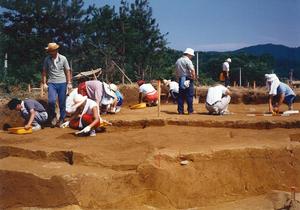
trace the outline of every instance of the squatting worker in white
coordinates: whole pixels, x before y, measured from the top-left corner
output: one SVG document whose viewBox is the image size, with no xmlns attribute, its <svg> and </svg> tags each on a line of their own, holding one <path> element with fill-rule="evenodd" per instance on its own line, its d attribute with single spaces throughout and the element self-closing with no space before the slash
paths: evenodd
<svg viewBox="0 0 300 210">
<path fill-rule="evenodd" d="M 187 48 L 184 52 L 182 57 L 177 60 L 175 64 L 176 66 L 176 75 L 178 82 L 179 86 L 178 105 L 178 114 L 184 114 L 184 99 L 186 99 L 188 111 L 188 114 L 192 114 L 194 110 L 193 109 L 193 103 L 194 87 L 195 71 L 194 66 L 191 60 L 193 58 L 194 54 L 194 50 L 190 48 Z"/>
<path fill-rule="evenodd" d="M 209 114 L 221 115 L 229 113 L 228 112 L 228 106 L 230 102 L 231 98 L 231 96 L 230 98 L 231 93 L 228 88 L 220 84 L 216 84 L 215 86 L 209 88 L 208 91 L 206 99 L 206 108 L 209 112 Z"/>
<path fill-rule="evenodd" d="M 71 74 L 71 70 L 68 62 L 65 56 L 58 53 L 59 44 L 54 43 L 49 43 L 45 49 L 49 55 L 45 59 L 43 64 L 42 77 L 42 83 L 44 89 L 48 88 L 48 95 L 49 115 L 49 119 L 53 128 L 55 126 L 60 126 L 63 122 L 66 115 L 66 101 L 67 87 L 69 91 L 72 89 Z M 55 111 L 56 99 L 58 95 L 60 115 L 59 122 L 57 123 L 56 115 Z M 48 81 L 46 81 L 47 75 L 48 77 Z"/>
</svg>

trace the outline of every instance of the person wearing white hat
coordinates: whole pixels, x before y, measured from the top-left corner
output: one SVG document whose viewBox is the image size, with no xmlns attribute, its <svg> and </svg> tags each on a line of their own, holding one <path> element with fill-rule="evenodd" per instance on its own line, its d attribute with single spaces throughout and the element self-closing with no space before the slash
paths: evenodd
<svg viewBox="0 0 300 210">
<path fill-rule="evenodd" d="M 168 88 L 168 92 L 166 98 L 166 102 L 167 104 L 170 96 L 171 96 L 174 104 L 175 103 L 176 103 L 178 98 L 179 90 L 179 84 L 175 81 L 168 80 L 164 79 L 163 82 L 164 85 Z"/>
<path fill-rule="evenodd" d="M 62 124 L 61 127 L 68 127 L 68 126 L 74 129 L 82 129 L 79 133 L 88 134 L 91 136 L 96 136 L 96 132 L 95 129 L 99 127 L 102 119 L 101 120 L 99 109 L 99 105 L 94 101 L 80 94 L 76 94 L 73 100 L 73 104 L 72 108 L 76 110 L 72 115 L 70 119 L 70 121 L 68 121 Z"/>
<path fill-rule="evenodd" d="M 65 56 L 58 53 L 59 45 L 55 43 L 49 43 L 45 49 L 49 55 L 45 59 L 43 64 L 42 75 L 42 84 L 44 89 L 48 89 L 49 118 L 52 127 L 58 126 L 63 122 L 66 115 L 66 99 L 67 89 L 72 90 L 71 74 L 71 70 L 68 62 Z M 57 123 L 56 115 L 55 111 L 56 101 L 58 95 L 60 114 L 59 122 Z M 47 79 L 48 76 L 48 81 Z"/>
<path fill-rule="evenodd" d="M 123 96 L 119 90 L 119 88 L 114 84 L 113 83 L 109 84 L 109 86 L 110 90 L 114 92 L 116 97 L 115 98 L 113 103 L 111 104 L 109 112 L 112 113 L 116 113 L 120 112 L 122 104 L 123 104 Z"/>
<path fill-rule="evenodd" d="M 230 84 L 230 77 L 229 75 L 230 67 L 229 63 L 231 63 L 231 58 L 227 58 L 223 64 L 222 67 L 222 71 L 220 75 L 220 80 L 221 82 L 225 82 L 225 87 L 228 87 Z"/>
<path fill-rule="evenodd" d="M 269 98 L 268 103 L 269 101 L 269 112 L 273 113 L 274 114 L 279 113 L 279 109 L 282 104 L 284 103 L 288 105 L 288 110 L 292 110 L 293 108 L 293 104 L 295 100 L 296 96 L 295 92 L 286 84 L 281 82 L 280 81 L 276 75 L 277 74 L 265 74 L 266 84 L 268 90 Z"/>
<path fill-rule="evenodd" d="M 195 69 L 193 64 L 191 60 L 193 58 L 194 54 L 194 50 L 190 48 L 186 48 L 184 52 L 182 57 L 177 60 L 175 64 L 176 68 L 176 74 L 177 80 L 179 84 L 178 106 L 178 114 L 184 114 L 184 100 L 186 100 L 188 107 L 188 114 L 192 114 L 194 112 L 193 107 L 194 84 L 195 74 Z"/>
</svg>

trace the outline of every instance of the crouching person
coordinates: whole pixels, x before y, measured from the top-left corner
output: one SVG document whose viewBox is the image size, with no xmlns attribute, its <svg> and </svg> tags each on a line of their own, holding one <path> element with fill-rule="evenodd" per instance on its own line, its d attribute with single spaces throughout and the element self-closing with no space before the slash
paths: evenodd
<svg viewBox="0 0 300 210">
<path fill-rule="evenodd" d="M 81 94 L 77 94 L 74 98 L 74 103 L 73 108 L 77 110 L 71 115 L 70 121 L 65 122 L 61 127 L 65 127 L 69 126 L 70 128 L 77 129 L 82 129 L 76 134 L 80 134 L 79 133 L 88 135 L 92 136 L 96 136 L 96 129 L 100 126 L 100 122 L 101 120 L 99 110 L 99 106 L 96 102 L 92 100 L 87 98 L 87 96 L 82 96 Z"/>
<path fill-rule="evenodd" d="M 139 87 L 139 103 L 143 102 L 142 101 L 147 103 L 147 106 L 156 106 L 158 103 L 158 94 L 154 87 L 153 88 L 152 84 L 148 83 L 146 83 L 146 85 L 144 80 L 138 80 L 137 83 Z"/>
<path fill-rule="evenodd" d="M 44 107 L 37 101 L 33 99 L 26 99 L 22 101 L 22 100 L 15 98 L 14 98 L 9 101 L 8 106 L 10 110 L 15 110 L 20 112 L 23 119 L 25 119 L 25 124 L 24 128 L 28 130 L 30 128 L 32 128 L 32 131 L 37 131 L 41 129 L 42 128 L 42 124 L 46 122 L 48 118 L 48 115 Z"/>
<path fill-rule="evenodd" d="M 218 84 L 214 86 L 209 88 L 208 91 L 206 101 L 206 108 L 209 112 L 209 114 L 221 115 L 225 114 L 229 114 L 228 108 L 229 102 L 230 104 L 231 96 L 230 98 L 231 93 L 228 88 L 220 84 Z"/>
<path fill-rule="evenodd" d="M 114 92 L 115 96 L 113 102 L 110 106 L 110 113 L 116 113 L 120 112 L 122 104 L 123 104 L 123 96 L 120 91 L 118 87 L 116 87 L 118 86 L 117 85 L 113 84 L 113 83 L 109 85 L 110 90 Z"/>
</svg>

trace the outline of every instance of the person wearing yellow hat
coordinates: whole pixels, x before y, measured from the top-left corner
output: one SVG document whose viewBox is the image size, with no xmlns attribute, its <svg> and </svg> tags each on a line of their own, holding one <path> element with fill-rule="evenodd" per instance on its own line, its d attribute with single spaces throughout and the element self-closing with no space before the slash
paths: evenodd
<svg viewBox="0 0 300 210">
<path fill-rule="evenodd" d="M 71 74 L 71 70 L 68 61 L 66 57 L 58 53 L 59 45 L 55 43 L 49 43 L 45 49 L 49 55 L 45 59 L 43 64 L 42 75 L 42 84 L 44 89 L 48 88 L 48 94 L 49 116 L 49 120 L 51 123 L 51 127 L 58 126 L 63 122 L 66 115 L 66 99 L 67 89 L 72 90 Z M 58 95 L 60 114 L 59 122 L 57 123 L 56 115 L 55 111 L 56 101 Z M 48 81 L 47 79 L 48 76 Z"/>
</svg>

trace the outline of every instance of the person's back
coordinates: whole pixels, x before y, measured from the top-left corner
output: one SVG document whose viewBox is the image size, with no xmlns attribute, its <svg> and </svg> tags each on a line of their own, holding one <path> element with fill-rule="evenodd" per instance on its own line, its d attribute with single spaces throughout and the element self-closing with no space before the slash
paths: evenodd
<svg viewBox="0 0 300 210">
<path fill-rule="evenodd" d="M 226 61 L 225 61 L 222 66 L 223 71 L 227 71 L 225 72 L 229 71 L 229 63 Z"/>
<path fill-rule="evenodd" d="M 191 72 L 192 69 L 194 69 L 194 67 L 190 59 L 186 56 L 183 56 L 181 57 L 177 60 L 175 64 L 176 68 L 176 74 L 178 78 L 182 77 L 186 77 L 190 78 L 192 77 Z"/>
<path fill-rule="evenodd" d="M 169 83 L 169 90 L 175 92 L 175 93 L 179 93 L 179 84 L 177 82 L 173 81 L 172 81 L 170 82 Z"/>
<path fill-rule="evenodd" d="M 209 112 L 211 114 L 217 114 L 217 115 L 229 113 L 228 110 L 228 106 L 230 102 L 231 97 L 230 96 L 230 92 L 225 86 L 221 85 L 217 85 L 213 87 L 209 87 L 206 99 L 206 108 Z"/>
<path fill-rule="evenodd" d="M 46 111 L 42 104 L 41 104 L 37 101 L 33 99 L 25 99 L 24 101 L 24 105 L 28 112 L 32 109 L 33 109 L 37 112 L 44 112 Z"/>
<path fill-rule="evenodd" d="M 290 95 L 296 95 L 294 92 L 287 84 L 280 82 L 279 86 L 277 88 L 277 94 L 284 94 L 285 98 L 286 97 Z"/>
<path fill-rule="evenodd" d="M 144 84 L 142 84 L 139 88 L 139 92 L 140 92 L 147 95 L 148 94 L 152 94 L 153 92 L 153 95 L 156 91 L 154 87 L 153 88 L 152 84 L 148 83 Z"/>
<path fill-rule="evenodd" d="M 222 85 L 216 85 L 218 86 L 210 87 L 208 90 L 207 96 L 206 99 L 206 103 L 210 104 L 211 105 L 222 99 L 222 95 L 226 95 L 225 94 L 227 90 L 227 88 Z"/>
</svg>

